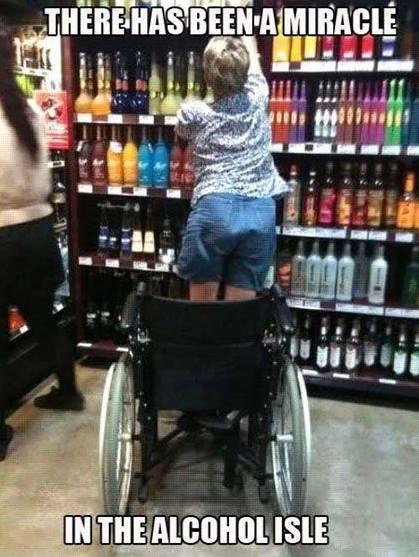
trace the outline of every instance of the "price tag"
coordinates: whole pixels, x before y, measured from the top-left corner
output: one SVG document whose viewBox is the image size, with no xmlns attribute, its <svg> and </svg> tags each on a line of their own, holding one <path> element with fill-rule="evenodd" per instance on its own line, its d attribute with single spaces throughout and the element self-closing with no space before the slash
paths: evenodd
<svg viewBox="0 0 419 557">
<path fill-rule="evenodd" d="M 288 62 L 274 62 L 272 65 L 272 72 L 288 72 L 290 66 Z"/>
<path fill-rule="evenodd" d="M 370 155 L 377 155 L 379 152 L 379 145 L 361 145 L 361 154 Z"/>
<path fill-rule="evenodd" d="M 91 257 L 81 256 L 79 258 L 79 265 L 86 266 L 92 266 L 92 259 Z"/>
<path fill-rule="evenodd" d="M 108 194 L 113 195 L 118 195 L 122 194 L 122 187 L 120 186 L 108 186 Z"/>
<path fill-rule="evenodd" d="M 105 266 L 111 268 L 119 268 L 119 260 L 117 259 L 106 259 L 105 262 Z"/>
<path fill-rule="evenodd" d="M 139 115 L 138 120 L 139 124 L 144 125 L 153 125 L 154 123 L 154 116 L 152 115 Z"/>
<path fill-rule="evenodd" d="M 300 308 L 304 308 L 304 299 L 300 298 L 293 297 L 289 297 L 288 299 L 287 297 L 287 304 L 289 307 Z"/>
<path fill-rule="evenodd" d="M 340 154 L 355 154 L 356 152 L 356 145 L 352 144 L 338 144 L 337 147 L 337 153 Z"/>
<path fill-rule="evenodd" d="M 309 61 L 302 61 L 300 67 L 300 71 L 309 72 L 334 71 L 335 69 L 335 62 Z"/>
<path fill-rule="evenodd" d="M 288 146 L 288 152 L 293 153 L 304 153 L 306 150 L 306 144 L 304 143 L 290 143 Z"/>
<path fill-rule="evenodd" d="M 172 267 L 172 269 L 173 273 L 177 274 L 178 272 L 178 267 L 175 263 Z"/>
<path fill-rule="evenodd" d="M 407 155 L 414 156 L 419 156 L 419 145 L 411 145 L 407 147 Z"/>
<path fill-rule="evenodd" d="M 385 315 L 391 317 L 396 317 L 414 319 L 419 319 L 419 309 L 401 308 L 394 308 L 388 307 L 385 311 Z"/>
<path fill-rule="evenodd" d="M 342 379 L 350 379 L 350 375 L 346 373 L 341 373 L 335 372 L 331 375 L 335 378 Z"/>
<path fill-rule="evenodd" d="M 157 262 L 155 264 L 155 270 L 159 272 L 169 272 L 169 265 L 165 263 Z"/>
<path fill-rule="evenodd" d="M 342 239 L 346 237 L 346 231 L 345 229 L 335 228 L 331 228 L 329 229 L 327 228 L 318 227 L 314 229 L 315 231 L 314 236 L 324 238 L 329 238 Z"/>
<path fill-rule="evenodd" d="M 77 122 L 82 123 L 91 123 L 93 120 L 92 114 L 90 113 L 80 113 L 76 115 L 76 118 Z"/>
<path fill-rule="evenodd" d="M 399 155 L 401 151 L 401 147 L 399 146 L 383 146 L 382 149 L 382 155 Z"/>
<path fill-rule="evenodd" d="M 395 240 L 396 242 L 407 243 L 412 243 L 414 239 L 414 234 L 410 232 L 396 232 L 395 235 Z"/>
<path fill-rule="evenodd" d="M 368 231 L 366 230 L 351 230 L 350 235 L 351 239 L 360 240 L 367 240 L 368 236 Z"/>
<path fill-rule="evenodd" d="M 77 344 L 77 348 L 90 348 L 94 345 L 92 343 L 86 342 L 80 342 Z"/>
<path fill-rule="evenodd" d="M 345 61 L 339 61 L 337 64 L 337 71 L 341 71 L 350 72 L 362 70 L 363 69 L 358 67 L 359 62 L 357 61 L 347 60 L 349 61 L 343 60 Z"/>
<path fill-rule="evenodd" d="M 169 198 L 174 198 L 178 199 L 181 198 L 181 190 L 177 189 L 172 189 L 168 188 L 166 192 L 166 197 Z"/>
<path fill-rule="evenodd" d="M 330 154 L 332 151 L 332 145 L 330 144 L 324 143 L 326 144 L 320 143 L 313 143 L 313 153 L 320 154 Z"/>
<path fill-rule="evenodd" d="M 291 236 L 299 236 L 310 235 L 308 234 L 307 233 L 308 228 L 304 227 L 289 225 L 291 224 L 287 224 L 283 226 L 283 234 Z"/>
<path fill-rule="evenodd" d="M 78 192 L 81 193 L 85 193 L 89 194 L 93 193 L 93 188 L 92 184 L 78 184 Z"/>
<path fill-rule="evenodd" d="M 108 122 L 111 124 L 122 124 L 123 122 L 123 115 L 121 114 L 109 114 L 108 117 Z"/>
<path fill-rule="evenodd" d="M 378 380 L 380 384 L 396 385 L 397 383 L 397 381 L 393 379 L 381 378 L 378 379 Z"/>
<path fill-rule="evenodd" d="M 387 238 L 387 232 L 382 230 L 370 230 L 368 236 L 370 240 L 381 241 L 385 241 Z"/>
<path fill-rule="evenodd" d="M 26 324 L 21 327 L 20 326 L 19 333 L 22 334 L 26 333 L 29 329 L 29 328 Z"/>
<path fill-rule="evenodd" d="M 318 300 L 309 299 L 305 299 L 304 302 L 304 308 L 315 310 L 316 310 L 320 309 L 321 305 L 321 302 Z"/>
<path fill-rule="evenodd" d="M 147 271 L 148 269 L 148 265 L 146 261 L 133 261 L 133 268 L 134 270 Z"/>
<path fill-rule="evenodd" d="M 133 192 L 135 196 L 143 197 L 147 197 L 148 193 L 147 192 L 147 188 L 135 188 L 134 187 Z"/>
<path fill-rule="evenodd" d="M 373 306 L 365 304 L 355 304 L 347 303 L 337 302 L 335 307 L 336 311 L 340 311 L 344 312 L 353 313 L 367 314 L 376 315 L 383 315 L 384 309 L 380 306 Z"/>
<path fill-rule="evenodd" d="M 173 126 L 177 124 L 177 117 L 175 116 L 165 116 L 164 119 L 164 125 Z"/>
<path fill-rule="evenodd" d="M 123 353 L 127 353 L 129 350 L 129 348 L 128 347 L 118 346 L 116 349 L 117 352 Z"/>
<path fill-rule="evenodd" d="M 387 71 L 408 72 L 413 71 L 414 67 L 414 60 L 380 60 L 377 65 L 377 71 Z"/>
<path fill-rule="evenodd" d="M 303 375 L 306 376 L 319 376 L 319 372 L 315 370 L 303 368 L 302 371 Z"/>
<path fill-rule="evenodd" d="M 275 143 L 271 145 L 271 152 L 283 152 L 283 144 L 281 143 Z"/>
<path fill-rule="evenodd" d="M 316 235 L 316 228 L 307 226 L 308 227 L 295 227 L 293 235 L 295 235 L 305 237 L 312 237 Z"/>
</svg>

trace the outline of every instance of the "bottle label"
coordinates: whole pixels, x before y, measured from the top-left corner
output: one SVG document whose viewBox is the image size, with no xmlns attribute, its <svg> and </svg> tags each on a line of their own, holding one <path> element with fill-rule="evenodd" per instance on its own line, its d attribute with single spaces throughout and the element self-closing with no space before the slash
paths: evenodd
<svg viewBox="0 0 419 557">
<path fill-rule="evenodd" d="M 122 228 L 121 233 L 121 251 L 125 254 L 127 254 L 131 252 L 132 240 L 132 230 L 128 228 Z"/>
<path fill-rule="evenodd" d="M 109 240 L 109 228 L 106 226 L 100 226 L 99 233 L 98 241 L 99 249 L 105 250 L 108 248 Z"/>
<path fill-rule="evenodd" d="M 364 345 L 364 363 L 367 367 L 371 367 L 375 365 L 377 357 L 377 345 L 374 343 L 369 342 L 365 342 Z"/>
<path fill-rule="evenodd" d="M 360 125 L 362 120 L 362 108 L 363 107 L 359 106 L 356 108 L 355 115 L 355 123 L 356 125 Z"/>
<path fill-rule="evenodd" d="M 352 215 L 352 224 L 356 226 L 365 226 L 366 222 L 367 204 L 367 190 L 356 190 L 354 198 L 354 205 Z"/>
<path fill-rule="evenodd" d="M 354 113 L 352 106 L 349 106 L 347 112 L 347 116 L 346 121 L 348 125 L 351 125 L 353 121 Z"/>
<path fill-rule="evenodd" d="M 380 353 L 380 364 L 382 367 L 387 368 L 391 366 L 393 358 L 393 351 L 392 347 L 390 343 L 387 343 L 382 345 Z"/>
<path fill-rule="evenodd" d="M 138 178 L 137 171 L 138 169 L 137 162 L 133 160 L 131 161 L 124 161 L 123 170 L 124 184 L 131 184 L 136 185 Z"/>
<path fill-rule="evenodd" d="M 328 363 L 329 350 L 327 346 L 325 347 L 318 346 L 317 348 L 316 359 L 316 363 L 317 367 L 323 369 L 327 367 Z"/>
<path fill-rule="evenodd" d="M 368 225 L 372 227 L 379 227 L 381 224 L 383 205 L 383 201 L 384 191 L 370 191 L 368 198 Z"/>
<path fill-rule="evenodd" d="M 385 213 L 384 218 L 386 226 L 395 226 L 396 224 L 397 215 L 398 193 L 396 190 L 389 190 L 386 192 L 385 207 Z"/>
<path fill-rule="evenodd" d="M 419 354 L 417 350 L 416 352 L 411 354 L 410 365 L 409 371 L 412 376 L 414 377 L 418 377 L 419 375 Z"/>
<path fill-rule="evenodd" d="M 338 224 L 342 226 L 348 226 L 350 223 L 352 207 L 352 191 L 349 189 L 342 189 L 340 193 L 338 205 Z"/>
<path fill-rule="evenodd" d="M 375 110 L 371 112 L 371 114 L 370 121 L 372 125 L 376 125 L 377 121 L 377 112 Z"/>
<path fill-rule="evenodd" d="M 297 111 L 295 110 L 294 109 L 291 113 L 291 125 L 296 125 L 297 121 Z"/>
<path fill-rule="evenodd" d="M 343 107 L 342 106 L 339 110 L 339 115 L 338 119 L 339 125 L 343 125 L 345 121 L 345 108 Z"/>
<path fill-rule="evenodd" d="M 369 123 L 370 113 L 368 110 L 363 113 L 363 123 L 364 125 L 368 125 Z"/>
<path fill-rule="evenodd" d="M 341 366 L 342 350 L 341 346 L 340 345 L 335 343 L 331 343 L 330 350 L 330 366 L 335 369 L 337 369 Z"/>
<path fill-rule="evenodd" d="M 352 370 L 356 368 L 357 364 L 357 352 L 358 352 L 355 346 L 349 346 L 346 348 L 345 355 L 345 368 L 348 370 Z"/>
<path fill-rule="evenodd" d="M 282 125 L 282 113 L 281 111 L 277 111 L 276 116 L 276 123 L 280 125 L 281 123 Z"/>
<path fill-rule="evenodd" d="M 321 192 L 320 204 L 319 209 L 319 219 L 318 217 L 319 224 L 326 224 L 328 225 L 333 224 L 335 215 L 335 192 L 333 188 L 324 188 Z"/>
<path fill-rule="evenodd" d="M 135 253 L 141 253 L 143 250 L 143 241 L 142 234 L 141 230 L 135 230 L 133 231 L 132 244 L 132 252 Z"/>
<path fill-rule="evenodd" d="M 181 163 L 178 161 L 171 161 L 170 164 L 170 181 L 172 185 L 179 185 L 181 181 Z"/>
<path fill-rule="evenodd" d="M 295 192 L 288 192 L 285 202 L 284 221 L 291 223 L 297 223 L 298 221 L 297 205 L 296 203 Z"/>
<path fill-rule="evenodd" d="M 414 221 L 415 205 L 415 201 L 400 201 L 398 206 L 397 223 L 397 227 L 402 228 L 413 228 Z"/>
<path fill-rule="evenodd" d="M 315 203 L 315 199 L 314 195 L 309 194 L 306 198 L 305 200 L 304 213 L 304 218 L 305 224 L 310 225 L 314 225 L 315 223 L 316 218 Z"/>
<path fill-rule="evenodd" d="M 154 234 L 152 231 L 147 231 L 145 232 L 144 243 L 144 252 L 147 253 L 155 253 L 155 249 Z"/>
<path fill-rule="evenodd" d="M 302 339 L 300 342 L 300 355 L 301 359 L 306 360 L 310 359 L 311 346 L 311 342 L 310 340 Z"/>
<path fill-rule="evenodd" d="M 306 118 L 305 113 L 301 113 L 299 116 L 299 127 L 301 127 L 305 125 Z"/>
<path fill-rule="evenodd" d="M 394 355 L 393 370 L 396 375 L 401 375 L 405 373 L 406 369 L 407 357 L 407 353 L 403 351 L 396 351 Z"/>
<path fill-rule="evenodd" d="M 94 158 L 92 164 L 92 170 L 93 178 L 94 182 L 106 182 L 106 169 L 105 160 L 103 159 L 98 159 Z"/>
</svg>

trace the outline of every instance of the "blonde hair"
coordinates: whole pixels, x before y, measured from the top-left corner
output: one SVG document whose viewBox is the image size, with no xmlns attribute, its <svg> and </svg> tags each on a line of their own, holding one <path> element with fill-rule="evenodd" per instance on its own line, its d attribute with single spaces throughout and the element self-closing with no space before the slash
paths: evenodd
<svg viewBox="0 0 419 557">
<path fill-rule="evenodd" d="M 239 92 L 243 87 L 247 80 L 250 61 L 248 50 L 240 38 L 222 37 L 214 37 L 209 42 L 204 52 L 203 63 L 205 81 L 207 85 L 211 87 L 216 98 L 224 97 Z"/>
</svg>

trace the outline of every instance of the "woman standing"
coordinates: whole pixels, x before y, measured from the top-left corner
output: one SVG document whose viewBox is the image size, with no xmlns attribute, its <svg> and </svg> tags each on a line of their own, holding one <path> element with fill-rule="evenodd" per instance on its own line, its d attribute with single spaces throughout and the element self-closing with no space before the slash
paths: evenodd
<svg viewBox="0 0 419 557">
<path fill-rule="evenodd" d="M 5 25 L 0 22 L 0 254 L 0 461 L 5 458 L 8 446 L 13 436 L 13 430 L 5 421 L 8 388 L 6 376 L 7 356 L 9 346 L 8 309 L 11 304 L 18 306 L 51 367 L 57 372 L 60 388 L 53 388 L 49 394 L 35 400 L 35 405 L 45 408 L 80 410 L 84 407 L 84 399 L 76 388 L 72 354 L 58 346 L 58 326 L 52 313 L 55 290 L 64 280 L 61 258 L 53 229 L 52 208 L 48 201 L 51 188 L 46 140 L 41 118 L 29 105 L 15 81 L 13 70 L 14 63 L 11 37 Z"/>
</svg>

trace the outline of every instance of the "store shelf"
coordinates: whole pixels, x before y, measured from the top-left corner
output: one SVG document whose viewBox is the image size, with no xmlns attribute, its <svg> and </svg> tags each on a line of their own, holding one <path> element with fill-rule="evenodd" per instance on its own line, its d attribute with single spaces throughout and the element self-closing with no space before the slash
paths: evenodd
<svg viewBox="0 0 419 557">
<path fill-rule="evenodd" d="M 113 195 L 122 195 L 138 197 L 145 197 L 171 199 L 191 199 L 192 195 L 192 190 L 184 190 L 177 188 L 152 188 L 125 186 L 110 186 L 98 187 L 91 184 L 77 184 L 77 191 L 82 194 Z"/>
<path fill-rule="evenodd" d="M 80 114 L 74 114 L 74 123 L 81 123 L 125 125 L 173 126 L 178 122 L 176 116 L 150 115 L 124 114 L 112 114 L 105 116 L 98 116 L 88 113 Z"/>
<path fill-rule="evenodd" d="M 392 73 L 412 73 L 416 70 L 414 60 L 381 60 L 377 61 L 373 60 L 335 61 L 321 61 L 315 61 L 287 62 L 273 63 L 271 68 L 273 73 L 344 73 L 363 73 L 367 72 Z"/>
<path fill-rule="evenodd" d="M 322 387 L 348 390 L 367 391 L 378 394 L 385 394 L 398 395 L 415 398 L 419 396 L 419 382 L 411 380 L 383 376 L 383 372 L 376 370 L 361 371 L 360 373 L 354 375 L 344 372 L 320 372 L 315 368 L 308 366 L 301 366 L 303 375 L 307 384 Z"/>
<path fill-rule="evenodd" d="M 375 230 L 361 229 L 339 228 L 314 227 L 298 225 L 283 225 L 277 227 L 277 234 L 283 236 L 316 238 L 357 240 L 370 241 L 391 242 L 401 244 L 419 244 L 419 232 L 396 230 Z"/>
<path fill-rule="evenodd" d="M 419 145 L 401 146 L 362 145 L 348 144 L 324 143 L 307 142 L 303 143 L 273 143 L 271 147 L 271 152 L 276 153 L 291 153 L 300 154 L 323 155 L 357 155 L 374 156 L 378 155 L 385 156 L 419 156 Z"/>
<path fill-rule="evenodd" d="M 49 161 L 48 164 L 48 168 L 53 169 L 60 168 L 64 168 L 65 166 L 65 161 L 63 160 L 60 160 L 56 161 Z"/>
<path fill-rule="evenodd" d="M 379 316 L 408 319 L 419 319 L 419 308 L 412 308 L 393 305 L 374 305 L 363 302 L 341 302 L 333 300 L 320 300 L 312 298 L 289 296 L 287 302 L 289 307 L 299 309 L 324 311 L 331 312 L 339 312 L 375 316 Z"/>
<path fill-rule="evenodd" d="M 102 340 L 104 341 L 90 342 L 84 341 L 78 342 L 77 347 L 78 353 L 82 356 L 87 356 L 104 358 L 109 359 L 115 359 L 122 353 L 128 352 L 128 348 L 123 346 L 119 346 L 115 345 L 113 341 L 109 340 Z"/>
<path fill-rule="evenodd" d="M 26 334 L 30 330 L 27 324 L 26 323 L 23 325 L 17 330 L 10 334 L 10 341 L 14 341 Z M 57 315 L 64 311 L 65 307 L 62 303 L 57 303 L 54 304 L 53 313 L 53 315 Z"/>
<path fill-rule="evenodd" d="M 50 74 L 51 70 L 40 69 L 36 68 L 31 68 L 19 66 L 15 66 L 14 71 L 15 74 L 18 74 L 27 76 L 43 78 L 46 77 Z"/>
<path fill-rule="evenodd" d="M 151 258 L 135 258 L 131 257 L 127 258 L 123 258 L 103 257 L 96 254 L 79 255 L 78 262 L 80 266 L 84 266 L 115 269 L 116 268 L 127 270 L 143 271 L 163 273 L 176 273 L 176 266 L 158 262 Z"/>
</svg>

